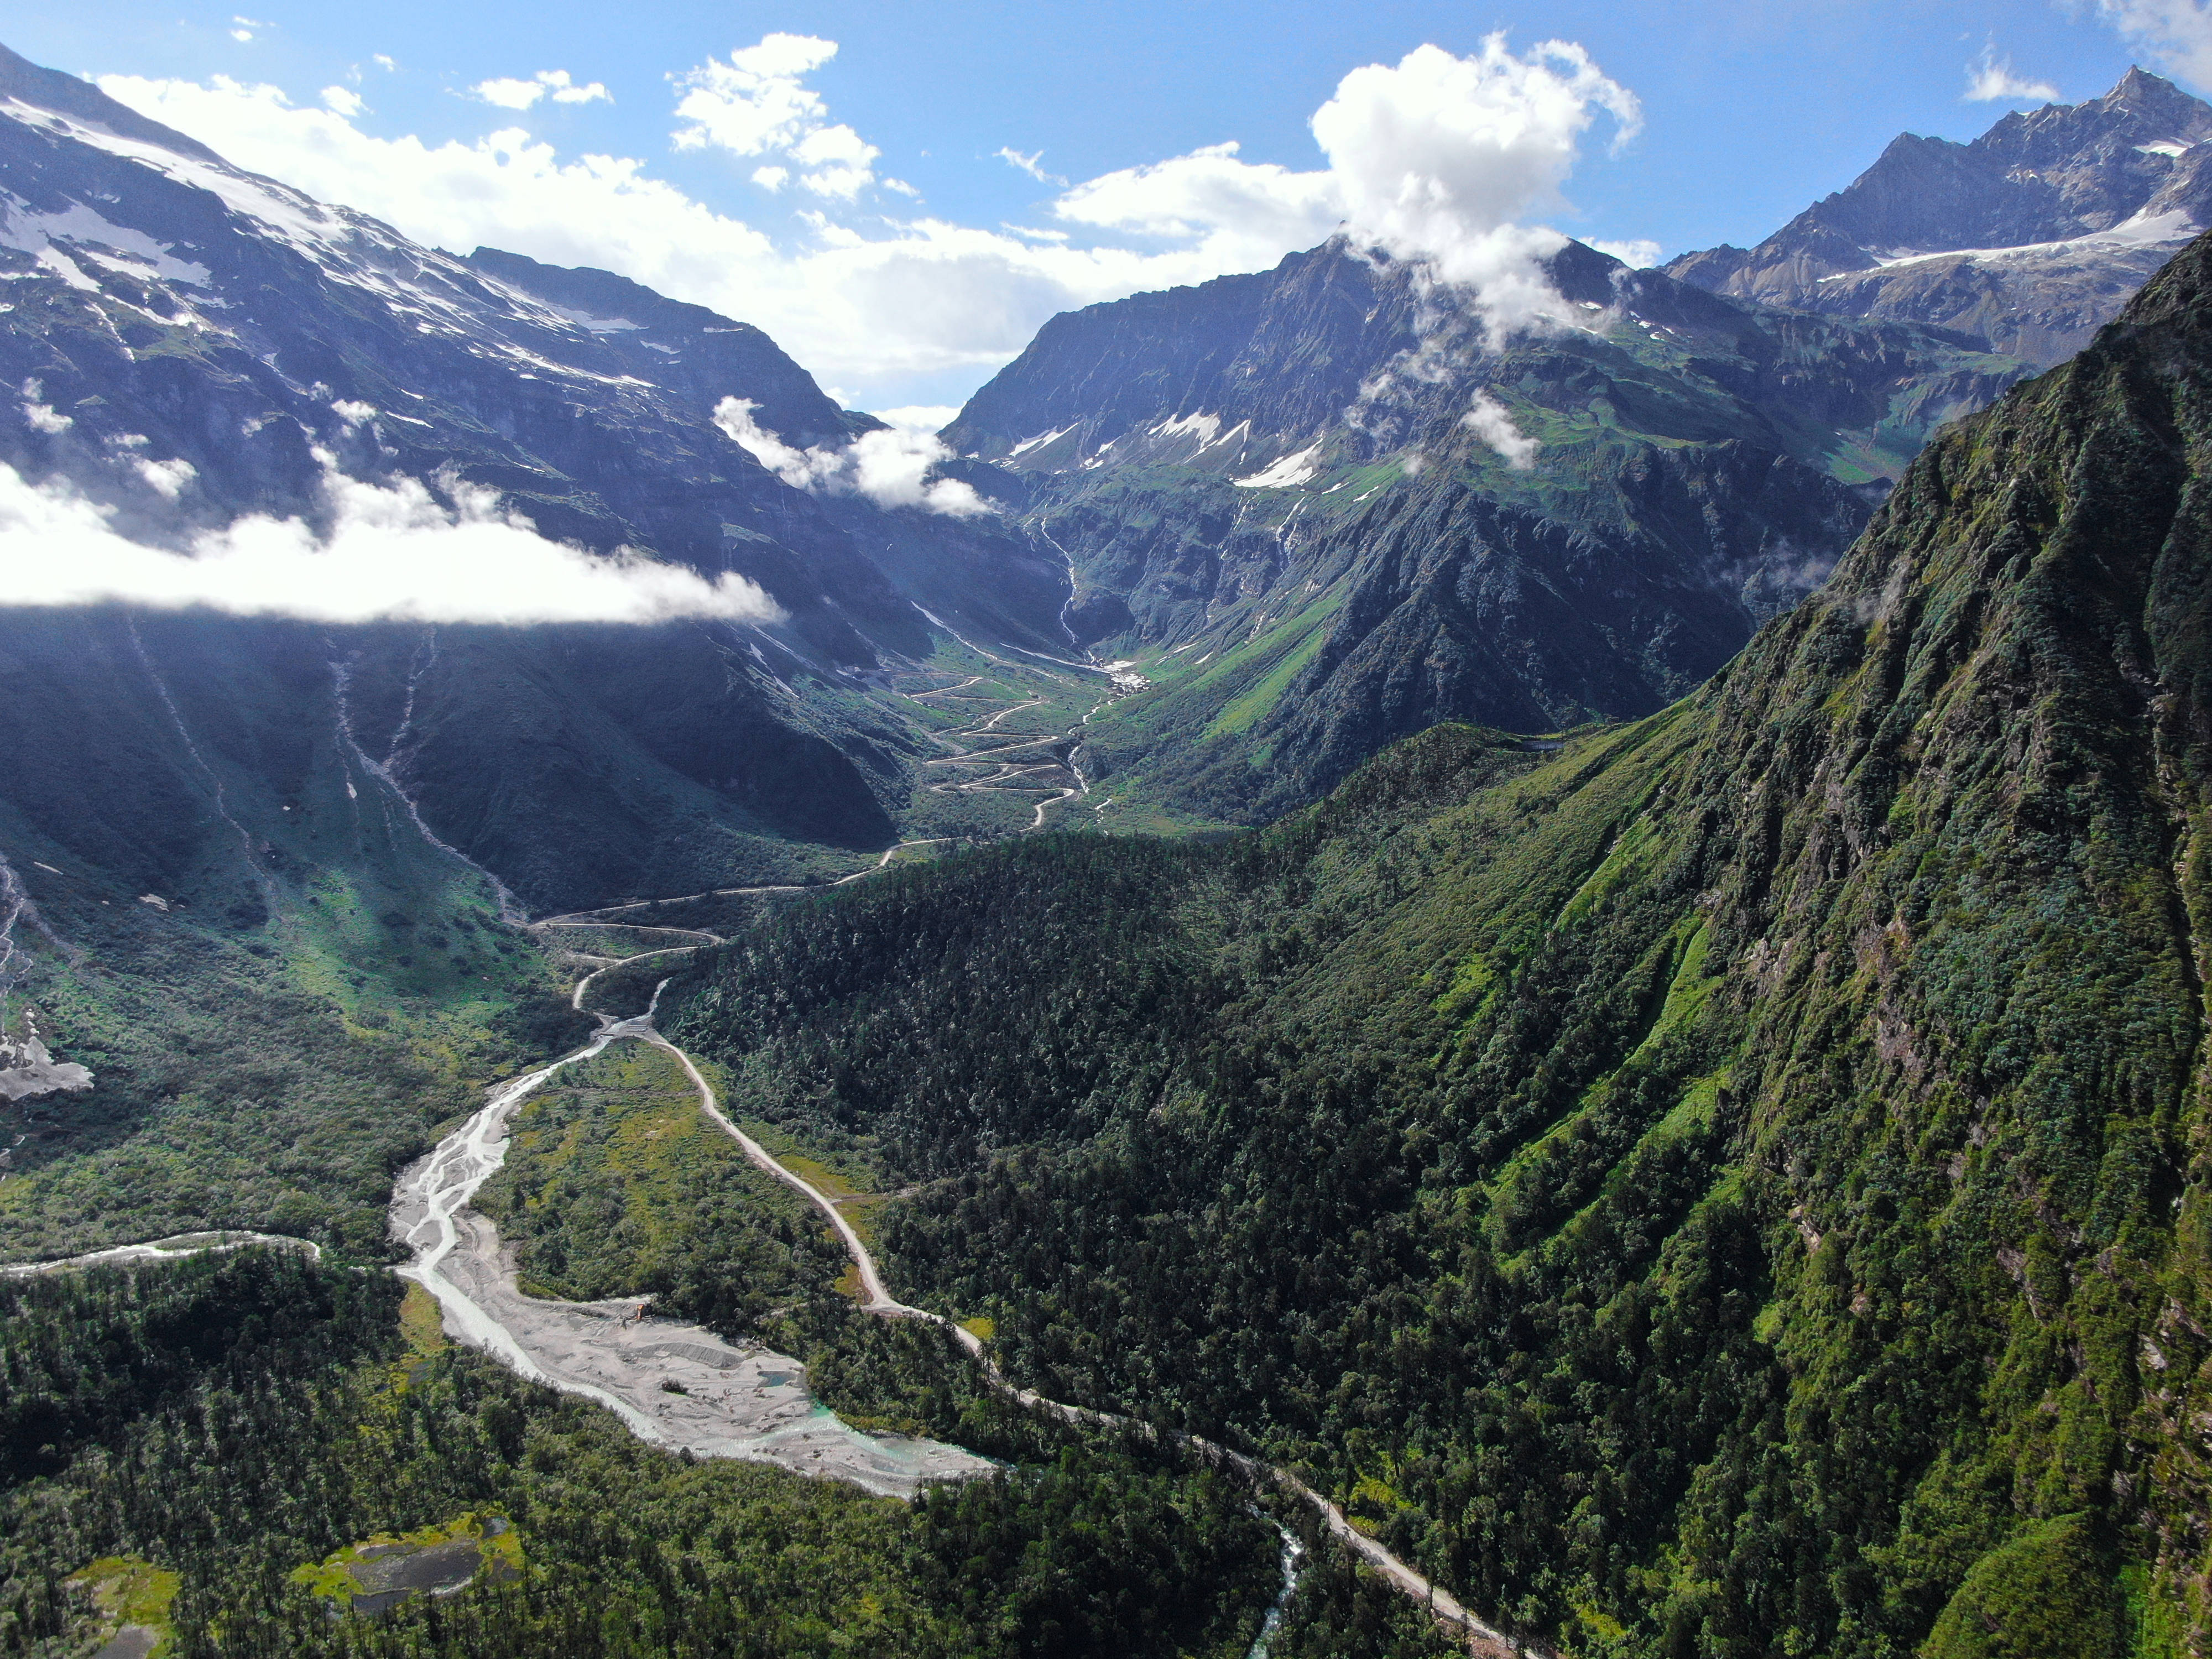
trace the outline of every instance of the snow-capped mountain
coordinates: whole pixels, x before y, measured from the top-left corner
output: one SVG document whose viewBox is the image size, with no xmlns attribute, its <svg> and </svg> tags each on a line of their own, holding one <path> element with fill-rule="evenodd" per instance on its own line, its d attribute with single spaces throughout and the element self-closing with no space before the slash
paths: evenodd
<svg viewBox="0 0 2212 1659">
<path fill-rule="evenodd" d="M 356 734 L 415 788 L 428 823 L 537 904 L 617 896 L 645 880 L 695 887 L 780 868 L 783 840 L 880 848 L 907 795 L 909 732 L 869 700 L 884 665 L 926 659 L 940 634 L 921 609 L 985 638 L 1063 649 L 1064 566 L 988 513 L 957 518 L 793 488 L 732 434 L 728 403 L 792 451 L 831 455 L 882 423 L 839 409 L 762 331 L 602 272 L 558 270 L 488 249 L 464 258 L 419 246 L 383 223 L 243 170 L 78 82 L 0 51 L 0 459 L 17 480 L 147 548 L 179 550 L 249 518 L 330 528 L 346 499 L 430 517 L 485 511 L 560 544 L 751 584 L 765 599 L 749 617 L 661 626 L 448 629 L 434 652 L 422 627 L 325 628 L 186 611 L 156 629 L 254 673 L 286 661 L 276 682 L 232 689 L 301 744 L 333 729 L 330 663 L 345 661 Z M 40 771 L 53 750 L 126 751 L 131 745 L 93 722 L 115 698 L 85 678 L 114 676 L 110 612 L 0 610 L 0 661 L 39 671 L 0 704 L 0 749 L 14 777 Z M 137 789 L 85 810 L 107 823 L 174 809 Z M 268 783 L 265 754 L 240 763 Z"/>
<path fill-rule="evenodd" d="M 1750 251 L 1725 246 L 1680 257 L 1665 268 L 1675 276 L 1719 293 L 1829 314 L 1913 320 L 1960 331 L 1996 349 L 2045 366 L 2076 352 L 2147 279 L 2212 218 L 2212 106 L 2136 68 L 2101 99 L 2007 115 L 1971 144 L 1903 134 L 1852 185 L 1818 203 Z"/>
</svg>

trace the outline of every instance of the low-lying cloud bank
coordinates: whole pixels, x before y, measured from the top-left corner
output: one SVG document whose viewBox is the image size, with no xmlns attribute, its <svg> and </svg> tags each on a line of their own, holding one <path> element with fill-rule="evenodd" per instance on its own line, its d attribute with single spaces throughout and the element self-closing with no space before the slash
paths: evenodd
<svg viewBox="0 0 2212 1659">
<path fill-rule="evenodd" d="M 955 518 L 971 518 L 991 510 L 977 492 L 963 480 L 929 477 L 932 468 L 952 457 L 952 451 L 929 430 L 896 424 L 860 435 L 845 447 L 794 447 L 757 423 L 755 401 L 728 396 L 715 407 L 714 421 L 721 430 L 789 486 L 811 492 L 860 495 L 883 507 L 915 507 Z"/>
<path fill-rule="evenodd" d="M 251 515 L 194 538 L 182 553 L 140 544 L 117 532 L 112 513 L 61 480 L 34 483 L 0 463 L 0 605 L 47 607 L 118 603 L 164 609 L 204 608 L 238 615 L 280 616 L 338 624 L 386 620 L 514 625 L 557 623 L 650 623 L 698 617 L 758 623 L 781 620 L 782 612 L 757 584 L 730 573 L 713 580 L 629 552 L 605 557 L 542 537 L 527 518 L 501 507 L 495 492 L 458 483 L 447 486 L 450 507 L 416 479 L 374 484 L 325 471 L 323 532 L 301 519 Z"/>
</svg>

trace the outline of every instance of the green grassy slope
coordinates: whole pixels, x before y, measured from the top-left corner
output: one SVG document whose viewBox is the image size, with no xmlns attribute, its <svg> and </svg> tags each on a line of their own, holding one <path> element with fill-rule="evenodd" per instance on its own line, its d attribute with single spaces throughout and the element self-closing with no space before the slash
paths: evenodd
<svg viewBox="0 0 2212 1659">
<path fill-rule="evenodd" d="M 31 908 L 16 919 L 0 979 L 0 1022 L 19 1040 L 33 1021 L 56 1057 L 91 1069 L 91 1089 L 0 1101 L 0 1256 L 39 1257 L 216 1224 L 294 1232 L 363 1251 L 381 1249 L 392 1174 L 428 1146 L 434 1126 L 474 1106 L 475 1090 L 590 1029 L 564 1009 L 566 981 L 534 939 L 511 924 L 490 880 L 425 837 L 391 787 L 364 769 L 331 718 L 307 734 L 284 719 L 283 659 L 224 658 L 236 696 L 210 693 L 209 655 L 112 616 L 46 637 L 51 651 L 71 645 L 110 701 L 83 714 L 102 741 L 76 747 L 15 703 L 4 722 L 26 744 L 15 793 L 0 805 L 0 848 Z M 328 697 L 326 672 L 305 695 Z"/>
<path fill-rule="evenodd" d="M 2178 258 L 2094 348 L 1943 437 L 1916 464 L 1823 594 L 1774 623 L 1705 690 L 1655 717 L 1532 757 L 1471 728 L 1441 728 L 1384 755 L 1318 810 L 1249 841 L 1203 850 L 1059 842 L 978 854 L 808 903 L 702 968 L 662 1023 L 729 1065 L 751 1111 L 867 1135 L 923 1188 L 882 1224 L 903 1286 L 955 1313 L 992 1316 L 1010 1366 L 1047 1392 L 1197 1426 L 1310 1463 L 1356 1516 L 1492 1616 L 1578 1653 L 1929 1655 L 2204 1650 L 2207 1470 L 2194 1422 L 2208 1403 L 2203 957 L 2212 724 L 2206 488 L 2212 457 L 2212 247 Z"/>
</svg>

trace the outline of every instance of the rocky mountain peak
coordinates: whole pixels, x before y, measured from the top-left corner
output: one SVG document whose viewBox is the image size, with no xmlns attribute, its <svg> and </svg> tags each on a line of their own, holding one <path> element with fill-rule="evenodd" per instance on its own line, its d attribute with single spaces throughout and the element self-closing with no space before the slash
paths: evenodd
<svg viewBox="0 0 2212 1659">
<path fill-rule="evenodd" d="M 2137 67 L 2100 99 L 2006 114 L 1972 143 L 1900 134 L 1865 172 L 1748 251 L 1725 246 L 1680 256 L 1666 268 L 1683 281 L 1731 295 L 1832 314 L 1895 318 L 1951 328 L 2039 363 L 2054 362 L 2078 349 L 2155 269 L 2212 217 L 2212 106 Z"/>
</svg>

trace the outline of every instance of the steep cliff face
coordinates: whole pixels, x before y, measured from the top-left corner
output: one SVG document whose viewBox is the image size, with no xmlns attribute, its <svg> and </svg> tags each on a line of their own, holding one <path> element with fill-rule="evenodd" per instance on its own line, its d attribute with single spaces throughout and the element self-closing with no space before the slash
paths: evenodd
<svg viewBox="0 0 2212 1659">
<path fill-rule="evenodd" d="M 2212 219 L 2212 108 L 2158 77 L 2135 69 L 2101 99 L 2008 114 L 1972 144 L 1903 134 L 1850 186 L 1820 201 L 1752 250 L 1724 246 L 1680 256 L 1665 268 L 1685 281 L 1722 293 L 1819 313 L 1911 320 L 1956 331 L 2041 366 L 2058 362 L 2079 349 L 2172 253 Z"/>
<path fill-rule="evenodd" d="M 1444 718 L 1537 732 L 1648 712 L 1698 684 L 1769 617 L 1815 585 L 1870 511 L 1869 501 L 1936 426 L 1995 397 L 2020 368 L 1922 330 L 1787 316 L 1724 299 L 1571 243 L 1547 267 L 1570 319 L 1495 337 L 1476 297 L 1338 240 L 1265 272 L 1056 318 L 946 428 L 950 443 L 1033 481 L 1024 521 L 1068 559 L 1076 581 L 1070 629 L 1099 652 L 1134 659 L 1158 687 L 1093 724 L 1092 750 L 1105 773 L 1231 818 L 1260 817 L 1312 798 L 1382 744 Z"/>
<path fill-rule="evenodd" d="M 1489 1615 L 1571 1651 L 1646 1655 L 2181 1655 L 2212 1643 L 2202 1419 L 2212 1390 L 2212 1165 L 2207 1165 L 2207 833 L 2212 830 L 2212 238 L 2191 246 L 2087 351 L 1936 441 L 1821 592 L 1766 628 L 1711 685 L 1656 717 L 1534 755 L 1500 734 L 1447 726 L 1387 751 L 1319 809 L 1243 843 L 1176 854 L 1073 843 L 964 859 L 795 914 L 676 990 L 674 1024 L 732 1063 L 761 1107 L 878 1135 L 907 1169 L 939 1176 L 881 1224 L 907 1281 L 950 1310 L 993 1316 L 1005 1359 L 1054 1395 L 1117 1405 L 1309 1460 L 1362 1519 Z"/>
</svg>

